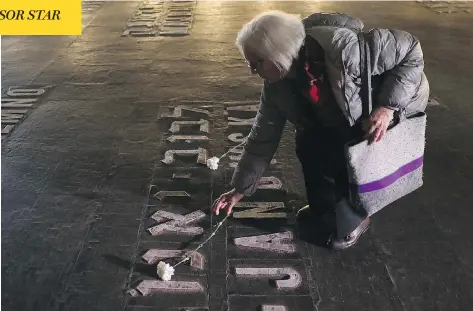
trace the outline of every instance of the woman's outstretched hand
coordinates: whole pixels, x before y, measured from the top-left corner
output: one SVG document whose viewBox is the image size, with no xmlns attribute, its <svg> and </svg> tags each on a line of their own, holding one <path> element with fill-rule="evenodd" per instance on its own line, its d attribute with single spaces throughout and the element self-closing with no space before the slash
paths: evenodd
<svg viewBox="0 0 473 311">
<path fill-rule="evenodd" d="M 242 199 L 244 195 L 240 193 L 239 193 L 234 189 L 221 195 L 214 203 L 212 208 L 216 215 L 219 215 L 219 211 L 222 210 L 226 210 L 227 215 L 231 215 L 233 207 Z"/>
<path fill-rule="evenodd" d="M 374 142 L 378 142 L 382 139 L 386 132 L 393 118 L 394 111 L 388 108 L 384 107 L 379 107 L 374 109 L 371 114 L 369 119 L 363 124 L 363 128 L 365 132 L 365 136 L 369 141 L 370 144 Z"/>
</svg>

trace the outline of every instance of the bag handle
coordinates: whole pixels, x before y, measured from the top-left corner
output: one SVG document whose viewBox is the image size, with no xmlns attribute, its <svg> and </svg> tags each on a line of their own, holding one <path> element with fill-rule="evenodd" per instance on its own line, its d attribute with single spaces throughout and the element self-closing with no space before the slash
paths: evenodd
<svg viewBox="0 0 473 311">
<path fill-rule="evenodd" d="M 362 103 L 362 115 L 364 119 L 368 118 L 371 112 L 372 108 L 372 103 L 371 80 L 371 55 L 369 43 L 366 39 L 366 34 L 362 31 L 358 32 L 358 36 L 360 51 L 360 68 L 362 87 L 361 85 L 360 95 Z"/>
</svg>

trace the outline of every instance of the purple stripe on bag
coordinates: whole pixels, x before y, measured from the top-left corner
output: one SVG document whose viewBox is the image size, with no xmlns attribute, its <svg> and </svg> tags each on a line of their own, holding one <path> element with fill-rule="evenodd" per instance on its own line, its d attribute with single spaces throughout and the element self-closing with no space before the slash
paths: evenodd
<svg viewBox="0 0 473 311">
<path fill-rule="evenodd" d="M 423 162 L 424 156 L 421 157 L 407 164 L 400 168 L 395 172 L 379 180 L 372 182 L 364 184 L 358 186 L 359 193 L 363 193 L 375 191 L 388 187 L 402 177 L 412 172 L 422 166 Z"/>
</svg>

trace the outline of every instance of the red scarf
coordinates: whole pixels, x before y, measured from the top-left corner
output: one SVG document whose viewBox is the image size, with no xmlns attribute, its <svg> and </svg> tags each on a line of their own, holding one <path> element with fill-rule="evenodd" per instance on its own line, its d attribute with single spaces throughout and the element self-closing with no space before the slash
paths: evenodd
<svg viewBox="0 0 473 311">
<path fill-rule="evenodd" d="M 310 82 L 309 90 L 309 94 L 312 99 L 317 103 L 318 103 L 320 98 L 319 95 L 319 89 L 317 85 L 315 84 L 318 82 L 323 82 L 323 77 L 317 78 L 312 75 L 309 70 L 309 67 L 308 60 L 305 65 L 305 68 L 306 72 L 310 79 L 309 84 Z"/>
</svg>

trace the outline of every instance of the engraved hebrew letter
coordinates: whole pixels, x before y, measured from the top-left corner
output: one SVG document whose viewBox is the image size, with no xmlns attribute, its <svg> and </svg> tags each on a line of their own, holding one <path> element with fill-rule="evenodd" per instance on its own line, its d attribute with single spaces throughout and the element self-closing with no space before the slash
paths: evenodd
<svg viewBox="0 0 473 311">
<path fill-rule="evenodd" d="M 262 305 L 261 307 L 261 311 L 287 311 L 286 307 L 281 305 Z"/>
<path fill-rule="evenodd" d="M 288 279 L 280 280 L 275 280 L 275 284 L 276 288 L 281 289 L 294 289 L 300 286 L 302 279 L 301 275 L 293 268 L 235 268 L 235 275 L 240 276 L 254 278 L 268 277 L 269 278 L 285 278 L 289 277 Z"/>
<path fill-rule="evenodd" d="M 156 198 L 160 200 L 162 200 L 167 197 L 190 197 L 190 196 L 187 192 L 183 191 L 159 191 L 153 196 Z"/>
<path fill-rule="evenodd" d="M 170 132 L 175 133 L 179 132 L 180 130 L 181 125 L 200 125 L 200 126 L 199 130 L 202 132 L 209 133 L 209 121 L 201 119 L 202 120 L 196 121 L 176 121 L 172 122 L 171 126 L 169 130 Z"/>
<path fill-rule="evenodd" d="M 173 108 L 173 113 L 171 114 L 164 114 L 161 116 L 162 118 L 166 117 L 177 118 L 182 117 L 184 109 L 185 110 L 190 111 L 207 115 L 207 116 L 211 114 L 210 113 L 208 110 L 192 107 L 181 105 L 180 105 Z"/>
<path fill-rule="evenodd" d="M 287 212 L 278 212 L 268 213 L 271 211 L 278 209 L 285 209 L 285 206 L 283 202 L 240 202 L 235 205 L 235 208 L 251 208 L 244 211 L 233 212 L 233 218 L 255 218 L 259 219 L 268 218 L 287 218 Z"/>
<path fill-rule="evenodd" d="M 291 243 L 283 243 L 285 242 L 293 240 L 293 233 L 290 231 L 286 231 L 286 232 L 246 237 L 234 238 L 234 244 L 239 247 L 261 250 L 282 253 L 295 253 L 296 249 L 295 245 Z"/>
<path fill-rule="evenodd" d="M 175 179 L 190 179 L 192 175 L 191 173 L 174 173 L 172 178 Z"/>
<path fill-rule="evenodd" d="M 143 296 L 149 296 L 156 293 L 177 293 L 186 294 L 191 293 L 202 292 L 203 288 L 199 282 L 173 281 L 143 280 L 135 289 L 140 292 Z"/>
<path fill-rule="evenodd" d="M 255 118 L 245 119 L 238 118 L 234 117 L 228 117 L 228 125 L 231 126 L 249 126 L 253 125 Z"/>
<path fill-rule="evenodd" d="M 254 104 L 256 105 L 247 105 L 235 106 L 231 106 L 226 109 L 229 111 L 236 111 L 253 112 L 257 112 L 258 110 L 259 104 Z"/>
<path fill-rule="evenodd" d="M 185 251 L 179 250 L 171 250 L 149 249 L 141 258 L 150 265 L 154 264 L 158 264 L 159 260 L 170 258 L 177 258 L 182 259 L 188 256 L 190 257 L 190 266 L 201 270 L 204 269 L 204 257 L 201 253 L 189 251 L 189 250 Z"/>
<path fill-rule="evenodd" d="M 259 180 L 257 188 L 260 189 L 272 189 L 277 190 L 281 189 L 283 185 L 281 180 L 278 178 L 274 176 L 270 176 L 272 177 L 261 177 L 260 182 Z"/>
<path fill-rule="evenodd" d="M 29 108 L 33 106 L 32 102 L 33 103 L 38 102 L 38 98 L 2 98 L 1 101 L 1 107 L 4 108 Z"/>
<path fill-rule="evenodd" d="M 228 136 L 228 138 L 229 140 L 235 143 L 241 143 L 247 138 L 241 133 L 233 133 Z"/>
<path fill-rule="evenodd" d="M 187 225 L 194 223 L 206 216 L 205 213 L 199 210 L 188 214 L 184 216 L 179 214 L 176 214 L 160 210 L 155 213 L 150 217 L 155 220 L 156 220 L 159 224 L 148 229 L 149 232 L 154 236 L 155 236 L 167 233 L 173 233 L 181 235 L 197 235 L 203 233 L 203 228 L 199 227 L 187 227 Z"/>
<path fill-rule="evenodd" d="M 191 142 L 192 141 L 207 141 L 208 139 L 208 137 L 203 135 L 173 135 L 166 139 L 171 143 L 179 140 L 183 140 Z"/>
<path fill-rule="evenodd" d="M 169 165 L 173 163 L 174 163 L 175 159 L 174 158 L 175 155 L 184 156 L 192 156 L 197 155 L 197 163 L 202 164 L 206 164 L 207 158 L 207 150 L 203 148 L 197 148 L 199 149 L 191 150 L 169 150 L 165 152 L 164 158 L 162 162 Z"/>
<path fill-rule="evenodd" d="M 24 89 L 18 88 L 16 89 L 8 90 L 7 93 L 8 96 L 15 97 L 36 97 L 41 95 L 45 93 L 45 90 L 43 89 Z"/>
</svg>

